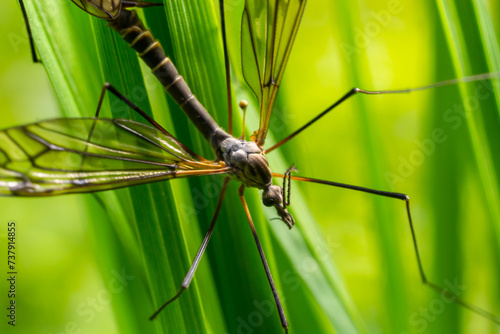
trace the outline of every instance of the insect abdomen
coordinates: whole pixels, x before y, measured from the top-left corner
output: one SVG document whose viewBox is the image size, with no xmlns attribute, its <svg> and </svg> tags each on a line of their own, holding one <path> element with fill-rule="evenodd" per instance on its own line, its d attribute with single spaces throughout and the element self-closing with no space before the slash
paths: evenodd
<svg viewBox="0 0 500 334">
<path fill-rule="evenodd" d="M 135 11 L 122 10 L 119 16 L 114 20 L 110 22 L 110 26 L 118 32 L 122 37 L 139 55 L 152 70 L 153 73 L 165 88 L 167 92 L 183 110 L 207 140 L 211 143 L 213 142 L 213 135 L 222 131 L 217 124 L 202 105 L 193 94 L 182 76 L 180 76 L 176 68 L 172 62 L 165 54 L 159 42 L 155 41 L 151 33 L 146 29 Z"/>
</svg>

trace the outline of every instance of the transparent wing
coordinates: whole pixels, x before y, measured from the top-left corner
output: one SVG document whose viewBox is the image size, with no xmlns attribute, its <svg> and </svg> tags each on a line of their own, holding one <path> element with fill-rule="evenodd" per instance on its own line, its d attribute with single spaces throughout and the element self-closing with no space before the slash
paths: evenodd
<svg viewBox="0 0 500 334">
<path fill-rule="evenodd" d="M 243 72 L 246 81 L 257 97 L 259 103 L 260 115 L 259 129 L 252 135 L 252 139 L 260 146 L 264 144 L 268 129 L 272 110 L 276 96 L 293 43 L 307 0 L 246 0 L 242 20 L 241 40 Z"/>
<path fill-rule="evenodd" d="M 70 0 L 83 10 L 87 12 L 92 15 L 102 19 L 109 20 L 115 19 L 120 13 L 122 0 Z"/>
<path fill-rule="evenodd" d="M 226 173 L 228 169 L 221 162 L 195 159 L 182 148 L 182 144 L 173 137 L 164 134 L 155 128 L 129 120 L 113 119 L 77 118 L 73 119 L 56 119 L 7 129 L 0 131 L 0 196 L 42 196 L 99 191 L 169 179 L 189 176 Z"/>
<path fill-rule="evenodd" d="M 70 0 L 83 10 L 92 15 L 105 20 L 113 20 L 117 18 L 122 8 L 140 7 L 161 6 L 161 3 L 154 3 L 143 1 L 136 1 L 114 0 Z"/>
</svg>

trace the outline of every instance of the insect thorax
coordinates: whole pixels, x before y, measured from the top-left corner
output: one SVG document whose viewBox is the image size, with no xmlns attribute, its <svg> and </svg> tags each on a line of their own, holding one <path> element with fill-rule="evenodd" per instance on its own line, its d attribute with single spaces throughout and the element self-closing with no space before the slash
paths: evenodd
<svg viewBox="0 0 500 334">
<path fill-rule="evenodd" d="M 233 168 L 231 175 L 241 181 L 245 186 L 263 189 L 262 199 L 265 206 L 274 206 L 281 220 L 291 229 L 295 221 L 284 205 L 282 187 L 272 184 L 272 173 L 263 151 L 254 142 L 241 140 L 231 137 L 222 141 L 218 150 L 220 158 L 229 166 Z"/>
<path fill-rule="evenodd" d="M 224 140 L 219 146 L 220 158 L 223 159 L 227 166 L 229 166 L 233 168 L 232 176 L 239 180 L 247 186 L 262 189 L 268 188 L 272 182 L 272 174 L 267 160 L 263 152 L 254 142 L 241 140 L 231 137 Z"/>
</svg>

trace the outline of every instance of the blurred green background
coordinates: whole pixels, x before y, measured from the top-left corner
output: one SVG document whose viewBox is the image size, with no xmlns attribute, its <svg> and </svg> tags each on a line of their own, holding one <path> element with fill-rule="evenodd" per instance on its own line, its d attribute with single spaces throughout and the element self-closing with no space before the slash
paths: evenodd
<svg viewBox="0 0 500 334">
<path fill-rule="evenodd" d="M 195 216 L 186 207 L 198 201 L 196 189 L 206 189 L 204 181 L 176 181 L 170 186 L 137 187 L 136 193 L 124 190 L 100 196 L 82 195 L 42 199 L 0 198 L 1 243 L 4 248 L 6 221 L 15 220 L 18 225 L 18 327 L 2 327 L 22 333 L 70 333 L 77 328 L 83 333 L 144 332 L 190 332 L 237 333 L 242 320 L 248 323 L 256 302 L 267 300 L 268 288 L 241 210 L 228 205 L 190 292 L 155 325 L 144 321 L 156 304 L 174 294 L 207 226 L 215 203 L 205 204 Z M 499 316 L 500 289 L 499 226 L 499 83 L 487 82 L 440 88 L 410 94 L 354 97 L 282 148 L 284 163 L 278 151 L 269 154 L 272 168 L 279 173 L 295 162 L 300 175 L 404 193 L 411 196 L 413 218 L 428 280 L 438 284 L 457 280 L 465 287 L 462 298 Z M 442 302 L 440 296 L 421 284 L 402 202 L 318 185 L 293 183 L 292 205 L 298 226 L 291 232 L 261 214 L 256 193 L 250 199 L 272 271 L 281 285 L 292 333 L 314 332 L 423 333 L 499 333 L 499 326 L 458 306 Z M 310 1 L 307 5 L 279 96 L 267 146 L 287 135 L 355 86 L 373 90 L 416 87 L 457 77 L 500 70 L 498 1 L 439 1 L 435 2 L 395 1 L 355 2 Z M 56 89 L 63 102 L 59 102 L 43 67 L 31 62 L 21 11 L 14 0 L 1 5 L 0 95 L 2 128 L 63 115 L 93 116 L 101 84 L 107 79 L 129 93 L 138 81 L 144 81 L 149 93 L 145 108 L 150 104 L 161 124 L 175 131 L 181 140 L 210 158 L 210 153 L 181 116 L 167 115 L 157 106 L 173 108 L 146 74 L 145 79 L 130 75 L 147 71 L 139 68 L 134 55 L 100 22 L 90 19 L 69 2 L 45 1 L 44 6 L 59 15 L 45 18 L 45 35 L 67 37 L 76 44 L 53 50 L 53 59 L 65 59 L 67 63 L 48 62 Z M 184 33 L 160 10 L 148 9 L 145 20 L 164 45 L 171 43 L 174 50 L 168 51 L 194 90 L 224 124 L 223 91 L 211 92 L 221 86 L 221 62 L 211 63 L 221 47 L 209 44 L 219 36 L 212 23 L 216 11 L 208 3 L 201 9 L 208 12 L 206 46 L 190 36 L 175 36 Z M 112 293 L 110 302 L 105 295 L 117 273 L 123 270 L 134 277 L 123 293 Z M 277 333 L 280 327 L 275 313 L 250 330 L 254 333 Z M 116 75 L 111 55 L 117 50 L 123 70 Z M 256 116 L 249 111 L 247 131 L 256 129 Z M 324 288 L 324 296 L 338 295 L 338 305 L 317 295 Z M 176 210 L 163 212 L 162 194 Z M 175 1 L 166 7 L 170 16 L 180 9 Z M 239 97 L 245 96 L 244 87 L 234 84 Z M 201 77 L 219 81 L 208 87 Z M 206 58 L 204 63 L 189 64 L 196 57 Z M 446 140 L 431 140 L 438 130 Z M 6 288 L 2 282 L 0 293 L 4 304 Z M 243 2 L 234 1 L 228 15 Z M 333 256 L 338 272 L 330 264 Z M 234 197 L 235 185 L 228 192 Z"/>
</svg>

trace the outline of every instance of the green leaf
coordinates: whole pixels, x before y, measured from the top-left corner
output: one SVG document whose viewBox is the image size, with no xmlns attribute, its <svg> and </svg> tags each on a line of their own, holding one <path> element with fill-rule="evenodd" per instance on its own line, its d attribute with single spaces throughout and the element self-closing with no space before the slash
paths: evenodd
<svg viewBox="0 0 500 334">
<path fill-rule="evenodd" d="M 91 195 L 65 196 L 36 200 L 1 198 L 2 221 L 16 219 L 22 226 L 19 237 L 27 286 L 19 293 L 19 312 L 31 316 L 33 321 L 18 321 L 22 331 L 65 332 L 76 326 L 83 332 L 274 333 L 282 331 L 266 277 L 237 195 L 237 182 L 230 184 L 214 235 L 189 290 L 151 323 L 147 319 L 157 306 L 175 294 L 211 221 L 223 176 L 178 180 Z M 498 84 L 472 83 L 458 87 L 445 87 L 408 95 L 356 96 L 268 157 L 274 172 L 283 172 L 294 162 L 302 175 L 409 194 L 424 267 L 431 281 L 440 284 L 457 279 L 466 286 L 463 298 L 494 313 L 499 309 L 498 195 Z M 292 211 L 298 224 L 290 231 L 262 204 L 257 190 L 247 189 L 245 194 L 290 323 L 290 333 L 421 332 L 496 332 L 497 325 L 454 304 L 446 302 L 421 284 L 402 202 L 317 185 L 292 183 Z M 309 1 L 282 82 L 265 147 L 287 136 L 354 86 L 375 90 L 414 87 L 465 75 L 498 71 L 497 1 L 440 2 L 439 6 L 422 2 L 401 3 L 397 8 L 387 1 L 356 3 Z M 37 46 L 65 116 L 93 116 L 103 83 L 108 80 L 200 156 L 214 157 L 208 145 L 124 41 L 102 21 L 83 12 L 68 1 L 28 1 L 26 5 Z M 202 103 L 222 126 L 227 129 L 227 108 L 218 9 L 214 2 L 171 0 L 162 8 L 143 9 L 141 15 Z M 36 99 L 33 107 L 18 107 L 1 95 L 6 127 L 54 117 L 58 108 L 36 89 L 21 89 L 17 101 Z M 25 39 L 22 51 L 2 54 L 3 92 L 20 85 L 30 87 L 38 65 L 23 65 L 30 69 L 22 72 L 15 61 L 30 60 Z M 242 3 L 231 2 L 226 9 L 234 73 L 241 76 L 238 53 Z M 135 117 L 120 101 L 108 96 L 105 100 L 104 117 Z M 246 122 L 247 134 L 258 128 L 259 113 L 250 105 Z M 232 83 L 238 99 L 251 96 L 242 79 Z M 10 17 L 1 19 L 3 30 L 14 29 Z M 486 97 L 476 106 L 471 99 L 479 93 Z M 235 134 L 240 134 L 241 120 L 235 119 Z M 130 279 L 117 286 L 121 273 Z M 101 278 L 96 278 L 96 267 L 100 268 Z M 22 20 L 17 7 L 15 20 Z"/>
</svg>

